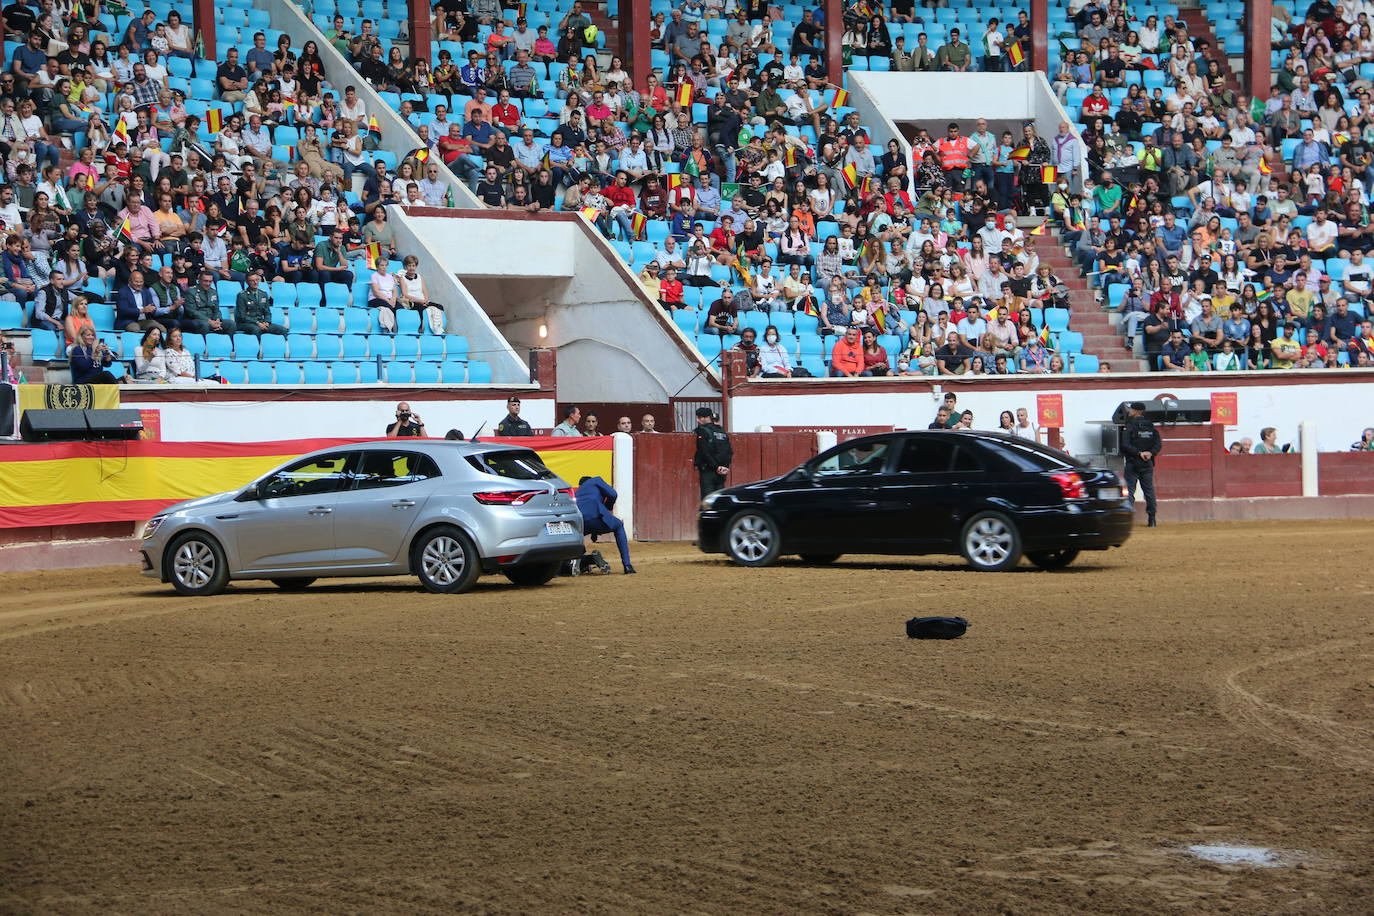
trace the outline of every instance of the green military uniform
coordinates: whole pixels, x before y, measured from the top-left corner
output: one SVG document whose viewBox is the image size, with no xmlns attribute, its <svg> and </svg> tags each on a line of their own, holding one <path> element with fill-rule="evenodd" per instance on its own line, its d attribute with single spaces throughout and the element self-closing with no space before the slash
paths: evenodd
<svg viewBox="0 0 1374 916">
<path fill-rule="evenodd" d="M 235 311 L 235 319 L 240 332 L 259 336 L 264 333 L 287 336 L 287 329 L 271 322 L 271 300 L 266 292 L 259 288 L 245 290 L 237 295 Z M 259 322 L 266 322 L 268 326 L 264 329 L 259 327 Z"/>
<path fill-rule="evenodd" d="M 183 307 L 184 317 L 188 323 L 185 327 L 194 333 L 207 334 L 215 333 L 232 334 L 237 330 L 236 321 L 222 314 L 217 289 L 213 286 L 207 291 L 195 286 L 187 290 Z M 217 332 L 210 325 L 210 320 L 219 320 L 222 324 Z"/>
</svg>

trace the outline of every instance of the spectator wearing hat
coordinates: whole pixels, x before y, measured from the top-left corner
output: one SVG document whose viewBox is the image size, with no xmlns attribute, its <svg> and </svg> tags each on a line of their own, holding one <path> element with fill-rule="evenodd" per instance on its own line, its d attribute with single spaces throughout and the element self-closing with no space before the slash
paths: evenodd
<svg viewBox="0 0 1374 916">
<path fill-rule="evenodd" d="M 521 398 L 513 395 L 507 399 L 508 414 L 496 425 L 496 435 L 503 437 L 526 437 L 533 436 L 533 431 L 529 423 L 520 416 L 522 404 Z"/>
</svg>

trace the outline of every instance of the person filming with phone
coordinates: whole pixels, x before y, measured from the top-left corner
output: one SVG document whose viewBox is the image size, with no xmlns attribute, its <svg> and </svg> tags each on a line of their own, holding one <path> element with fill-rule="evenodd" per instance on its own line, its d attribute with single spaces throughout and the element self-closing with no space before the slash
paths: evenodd
<svg viewBox="0 0 1374 916">
<path fill-rule="evenodd" d="M 386 436 L 391 437 L 427 437 L 423 421 L 419 415 L 412 412 L 408 402 L 399 402 L 396 408 L 395 421 L 387 427 Z"/>
</svg>

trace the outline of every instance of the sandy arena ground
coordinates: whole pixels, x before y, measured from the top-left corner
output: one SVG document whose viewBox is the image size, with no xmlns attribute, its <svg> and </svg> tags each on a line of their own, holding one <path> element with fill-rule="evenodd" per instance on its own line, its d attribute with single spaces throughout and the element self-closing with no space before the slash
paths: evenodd
<svg viewBox="0 0 1374 916">
<path fill-rule="evenodd" d="M 186 600 L 126 569 L 0 576 L 0 911 L 43 913 L 395 912 L 852 913 L 1374 913 L 1374 619 L 1366 555 L 1372 524 L 1262 523 L 1140 529 L 1127 547 L 1058 573 L 971 574 L 952 561 L 843 561 L 833 569 L 740 570 L 682 544 L 640 547 L 637 577 L 586 577 L 522 592 L 493 577 L 456 599 L 424 595 L 408 580 L 332 583 L 292 596 L 253 582 L 212 600 Z M 1196 843 L 1252 844 L 1277 849 L 1287 865 L 1263 869 L 1202 863 L 1182 850 Z M 975 625 L 959 642 L 907 641 L 907 616 L 961 612 Z"/>
</svg>

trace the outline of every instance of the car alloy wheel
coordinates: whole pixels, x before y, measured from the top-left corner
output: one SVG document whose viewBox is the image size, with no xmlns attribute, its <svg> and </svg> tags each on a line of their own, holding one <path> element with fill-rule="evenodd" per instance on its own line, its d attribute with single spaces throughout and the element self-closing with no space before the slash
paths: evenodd
<svg viewBox="0 0 1374 916">
<path fill-rule="evenodd" d="M 436 593 L 453 594 L 469 590 L 481 573 L 476 547 L 465 533 L 453 526 L 443 526 L 429 531 L 416 541 L 412 551 L 412 567 L 426 589 Z"/>
<path fill-rule="evenodd" d="M 775 561 L 780 549 L 780 536 L 772 519 L 761 513 L 746 511 L 735 516 L 729 523 L 727 537 L 729 554 L 738 564 L 750 566 L 763 566 Z"/>
<path fill-rule="evenodd" d="M 422 557 L 424 571 L 436 584 L 447 587 L 458 581 L 462 576 L 466 563 L 466 557 L 463 548 L 455 538 L 444 536 L 431 539 L 425 546 Z"/>
<path fill-rule="evenodd" d="M 965 526 L 963 536 L 963 549 L 965 557 L 974 568 L 986 571 L 998 571 L 1014 567 L 1019 561 L 1021 554 L 1019 534 L 1011 521 L 1001 514 L 991 512 L 977 514 Z"/>
<path fill-rule="evenodd" d="M 218 543 L 208 536 L 197 533 L 189 533 L 177 539 L 171 544 L 167 553 L 171 584 L 178 593 L 189 596 L 202 596 L 215 594 L 223 590 L 228 580 L 228 570 L 223 552 Z"/>
</svg>

